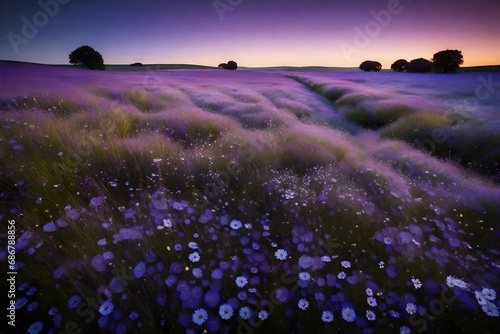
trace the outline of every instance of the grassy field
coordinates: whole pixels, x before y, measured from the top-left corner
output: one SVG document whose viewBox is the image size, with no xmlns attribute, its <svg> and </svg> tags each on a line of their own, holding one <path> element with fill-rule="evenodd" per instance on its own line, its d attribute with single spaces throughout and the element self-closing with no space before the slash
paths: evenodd
<svg viewBox="0 0 500 334">
<path fill-rule="evenodd" d="M 484 81 L 500 82 L 499 74 L 415 75 L 400 73 L 188 70 L 128 72 L 96 72 L 70 68 L 0 63 L 0 217 L 2 224 L 0 263 L 17 272 L 15 294 L 16 333 L 158 333 L 498 333 L 500 258 L 498 221 L 500 217 L 500 138 L 498 85 L 481 86 Z M 15 229 L 15 255 L 9 254 L 8 235 Z M 2 291 L 10 289 L 3 280 Z"/>
</svg>

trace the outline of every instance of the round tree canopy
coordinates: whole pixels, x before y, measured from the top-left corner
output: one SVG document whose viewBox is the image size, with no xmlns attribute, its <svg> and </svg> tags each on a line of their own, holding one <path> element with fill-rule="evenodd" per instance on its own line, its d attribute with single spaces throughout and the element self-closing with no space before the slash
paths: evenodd
<svg viewBox="0 0 500 334">
<path fill-rule="evenodd" d="M 463 64 L 463 56 L 461 51 L 457 50 L 446 50 L 435 53 L 432 60 L 434 68 L 445 73 L 451 72 L 455 72 L 459 67 L 459 66 Z"/>
<path fill-rule="evenodd" d="M 382 66 L 380 62 L 367 60 L 360 64 L 359 68 L 364 71 L 380 71 L 382 68 Z"/>
<path fill-rule="evenodd" d="M 391 65 L 391 69 L 394 71 L 400 72 L 405 70 L 407 65 L 408 65 L 408 61 L 404 59 L 399 59 Z"/>
<path fill-rule="evenodd" d="M 91 47 L 86 45 L 78 48 L 71 52 L 69 56 L 69 62 L 72 64 L 78 64 L 86 66 L 90 69 L 94 69 L 103 70 L 105 69 L 104 62 L 101 54 L 95 50 Z"/>
<path fill-rule="evenodd" d="M 430 72 L 432 68 L 432 62 L 426 59 L 422 58 L 418 58 L 411 61 L 407 64 L 406 69 L 407 72 L 418 73 L 423 73 Z"/>
</svg>

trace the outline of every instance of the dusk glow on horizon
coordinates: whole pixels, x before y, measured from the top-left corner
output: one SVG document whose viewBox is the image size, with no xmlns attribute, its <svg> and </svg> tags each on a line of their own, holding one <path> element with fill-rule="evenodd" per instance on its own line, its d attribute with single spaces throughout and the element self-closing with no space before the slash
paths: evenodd
<svg viewBox="0 0 500 334">
<path fill-rule="evenodd" d="M 275 66 L 310 66 L 357 67 L 364 60 L 380 61 L 385 69 L 398 59 L 430 58 L 438 51 L 448 49 L 460 49 L 464 56 L 464 66 L 500 65 L 500 2 L 493 0 L 476 1 L 382 0 L 329 1 L 325 0 L 300 1 L 296 0 L 258 1 L 242 0 L 172 0 L 168 1 L 152 0 L 145 1 L 117 0 L 91 1 L 69 0 L 12 1 L 0 0 L 0 59 L 53 64 L 68 64 L 68 53 L 80 46 L 89 45 L 101 53 L 106 64 L 128 64 L 136 62 L 147 64 L 194 64 L 214 66 L 233 59 L 242 67 Z"/>
</svg>

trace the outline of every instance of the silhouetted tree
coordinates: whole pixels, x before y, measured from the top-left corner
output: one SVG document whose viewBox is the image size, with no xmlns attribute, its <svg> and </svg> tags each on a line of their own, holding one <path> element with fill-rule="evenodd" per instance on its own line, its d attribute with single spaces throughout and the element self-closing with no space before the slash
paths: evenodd
<svg viewBox="0 0 500 334">
<path fill-rule="evenodd" d="M 69 62 L 72 64 L 80 64 L 85 66 L 90 69 L 105 70 L 104 62 L 101 54 L 92 48 L 88 46 L 81 46 L 70 53 L 69 58 Z"/>
<path fill-rule="evenodd" d="M 439 71 L 443 71 L 445 73 L 451 72 L 455 72 L 459 67 L 459 66 L 463 64 L 463 56 L 461 51 L 457 50 L 446 50 L 435 53 L 432 60 L 433 62 L 433 67 Z"/>
<path fill-rule="evenodd" d="M 380 71 L 382 67 L 381 63 L 375 61 L 371 61 L 367 60 L 360 64 L 359 68 L 364 71 Z"/>
<path fill-rule="evenodd" d="M 231 70 L 236 70 L 238 66 L 237 67 L 237 63 L 233 61 L 229 61 L 228 63 L 223 63 L 219 64 L 218 68 L 221 68 Z"/>
<path fill-rule="evenodd" d="M 422 58 L 418 58 L 411 61 L 407 64 L 406 69 L 407 72 L 416 73 L 423 73 L 430 72 L 432 68 L 432 62 L 426 59 Z"/>
<path fill-rule="evenodd" d="M 405 70 L 407 65 L 408 65 L 408 61 L 404 59 L 399 59 L 391 65 L 391 69 L 394 71 L 400 72 Z"/>
<path fill-rule="evenodd" d="M 138 62 L 134 63 L 133 63 L 129 66 L 136 67 L 140 67 L 144 66 L 142 63 Z"/>
</svg>

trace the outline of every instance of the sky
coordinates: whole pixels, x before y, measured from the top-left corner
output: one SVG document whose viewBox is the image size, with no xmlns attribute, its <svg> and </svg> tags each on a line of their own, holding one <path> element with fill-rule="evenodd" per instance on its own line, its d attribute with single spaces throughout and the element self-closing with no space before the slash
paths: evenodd
<svg viewBox="0 0 500 334">
<path fill-rule="evenodd" d="M 80 46 L 89 45 L 101 53 L 106 64 L 128 64 L 136 62 L 147 64 L 194 64 L 214 66 L 233 59 L 240 66 L 254 67 L 265 66 L 310 66 L 357 67 L 364 60 L 380 61 L 385 69 L 398 59 L 432 58 L 434 53 L 447 49 L 460 49 L 464 56 L 464 66 L 491 65 L 500 64 L 500 0 L 15 0 L 0 0 L 0 59 L 53 64 L 67 64 L 69 53 Z"/>
</svg>

